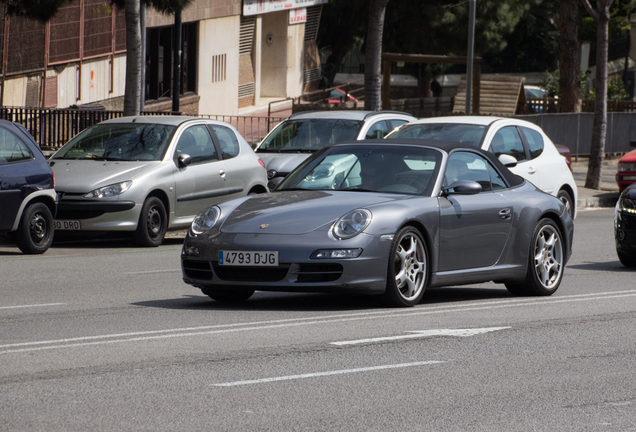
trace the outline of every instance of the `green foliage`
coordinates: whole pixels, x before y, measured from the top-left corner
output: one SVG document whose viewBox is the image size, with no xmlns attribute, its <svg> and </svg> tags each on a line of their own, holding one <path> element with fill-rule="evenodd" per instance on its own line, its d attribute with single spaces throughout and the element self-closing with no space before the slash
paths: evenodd
<svg viewBox="0 0 636 432">
<path fill-rule="evenodd" d="M 560 72 L 561 71 L 557 70 L 552 73 L 547 70 L 545 74 L 540 80 L 539 86 L 547 92 L 548 97 L 554 98 L 560 94 L 560 86 L 559 82 L 560 78 Z"/>
<path fill-rule="evenodd" d="M 152 6 L 160 12 L 166 14 L 174 14 L 175 11 L 179 9 L 183 10 L 190 4 L 194 1 L 192 0 L 143 0 L 147 6 Z M 110 2 L 113 4 L 122 9 L 125 7 L 126 0 L 105 0 Z"/>
<path fill-rule="evenodd" d="M 46 22 L 57 14 L 58 9 L 75 0 L 0 0 L 1 5 L 7 3 L 7 14 L 15 16 L 22 16 L 35 19 L 42 22 Z"/>
<path fill-rule="evenodd" d="M 560 74 L 559 70 L 552 73 L 547 70 L 545 74 L 540 80 L 539 86 L 545 90 L 549 97 L 555 97 L 560 95 L 560 89 L 559 82 Z M 629 98 L 629 96 L 625 88 L 623 80 L 613 77 L 608 80 L 607 100 L 625 100 Z M 585 95 L 586 75 L 584 71 L 580 68 L 580 80 L 582 88 L 580 93 L 582 98 L 587 99 L 596 99 L 595 88 L 592 87 L 589 95 Z"/>
<path fill-rule="evenodd" d="M 608 80 L 608 91 L 607 100 L 625 100 L 629 98 L 629 96 L 625 88 L 623 80 L 618 78 L 613 77 Z"/>
</svg>

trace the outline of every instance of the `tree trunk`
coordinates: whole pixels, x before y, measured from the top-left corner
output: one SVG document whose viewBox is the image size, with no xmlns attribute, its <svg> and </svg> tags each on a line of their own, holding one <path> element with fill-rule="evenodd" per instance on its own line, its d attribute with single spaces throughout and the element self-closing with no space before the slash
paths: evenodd
<svg viewBox="0 0 636 432">
<path fill-rule="evenodd" d="M 380 109 L 381 79 L 381 65 L 382 43 L 383 30 L 386 6 L 389 0 L 370 0 L 369 9 L 369 15 L 367 33 L 365 55 L 365 109 L 376 111 Z"/>
<path fill-rule="evenodd" d="M 560 108 L 560 112 L 580 112 L 581 108 L 581 101 L 579 96 L 580 82 L 579 68 L 580 70 L 579 60 L 578 23 L 578 0 L 560 0 L 560 16 L 559 20 L 560 32 L 559 44 L 560 96 L 559 102 Z"/>
<path fill-rule="evenodd" d="M 141 39 L 140 16 L 140 0 L 126 0 L 125 7 L 126 37 L 126 73 L 124 103 L 124 116 L 140 115 L 141 68 Z"/>
<path fill-rule="evenodd" d="M 609 10 L 612 0 L 598 0 L 595 20 L 597 24 L 597 44 L 596 67 L 596 78 L 595 89 L 596 93 L 594 118 L 590 154 L 585 187 L 592 189 L 600 189 L 600 184 L 602 172 L 602 164 L 606 137 L 607 121 L 607 78 L 608 44 Z"/>
</svg>

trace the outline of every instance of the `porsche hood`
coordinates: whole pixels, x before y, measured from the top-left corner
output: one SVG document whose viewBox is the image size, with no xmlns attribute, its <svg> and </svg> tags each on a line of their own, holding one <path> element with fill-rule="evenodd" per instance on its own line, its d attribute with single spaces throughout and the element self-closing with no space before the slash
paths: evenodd
<svg viewBox="0 0 636 432">
<path fill-rule="evenodd" d="M 252 197 L 241 204 L 226 218 L 221 227 L 221 231 L 225 233 L 260 234 L 286 234 L 291 235 L 308 233 L 326 225 L 330 225 L 351 210 L 368 207 L 380 203 L 404 198 L 404 196 L 388 194 L 344 191 L 283 191 L 264 195 Z"/>
</svg>

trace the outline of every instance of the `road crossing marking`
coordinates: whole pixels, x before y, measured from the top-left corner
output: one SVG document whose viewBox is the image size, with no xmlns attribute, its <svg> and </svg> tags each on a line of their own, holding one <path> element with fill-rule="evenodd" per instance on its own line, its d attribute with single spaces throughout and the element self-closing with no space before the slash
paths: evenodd
<svg viewBox="0 0 636 432">
<path fill-rule="evenodd" d="M 229 387 L 267 383 L 292 380 L 312 378 L 347 374 L 382 370 L 403 368 L 427 365 L 446 363 L 446 361 L 422 361 L 420 362 L 404 363 L 398 364 L 367 367 L 331 371 L 310 373 L 294 375 L 248 380 L 211 384 L 214 386 L 221 387 Z"/>
<path fill-rule="evenodd" d="M 476 329 L 440 329 L 416 331 L 410 331 L 405 335 L 401 335 L 363 339 L 347 341 L 332 342 L 331 344 L 341 346 L 369 343 L 392 341 L 406 339 L 412 339 L 439 336 L 464 337 L 468 337 L 480 334 L 512 328 L 509 326 L 507 327 L 475 328 Z"/>
</svg>

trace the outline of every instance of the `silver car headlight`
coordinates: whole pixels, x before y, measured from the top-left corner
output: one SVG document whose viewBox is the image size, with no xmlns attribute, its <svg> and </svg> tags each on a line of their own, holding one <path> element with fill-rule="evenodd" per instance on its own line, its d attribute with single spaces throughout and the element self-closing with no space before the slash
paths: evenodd
<svg viewBox="0 0 636 432">
<path fill-rule="evenodd" d="M 110 185 L 96 189 L 84 195 L 85 198 L 100 198 L 117 196 L 127 191 L 132 185 L 132 181 L 127 181 L 111 185 Z"/>
<path fill-rule="evenodd" d="M 333 233 L 336 238 L 342 240 L 350 238 L 355 236 L 364 230 L 368 226 L 372 219 L 372 215 L 370 211 L 366 209 L 356 209 L 346 214 L 337 220 L 333 227 Z"/>
<path fill-rule="evenodd" d="M 625 197 L 621 197 L 619 200 L 618 204 L 618 208 L 620 211 L 632 214 L 636 214 L 636 204 L 635 200 Z"/>
<path fill-rule="evenodd" d="M 333 176 L 335 169 L 334 165 L 328 163 L 326 164 L 322 164 L 317 167 L 308 175 L 307 174 L 306 180 L 313 181 L 326 178 Z"/>
<path fill-rule="evenodd" d="M 216 224 L 219 218 L 221 213 L 221 209 L 217 206 L 213 206 L 199 213 L 194 219 L 191 226 L 191 230 L 193 234 L 198 235 L 208 231 L 210 229 Z"/>
</svg>

